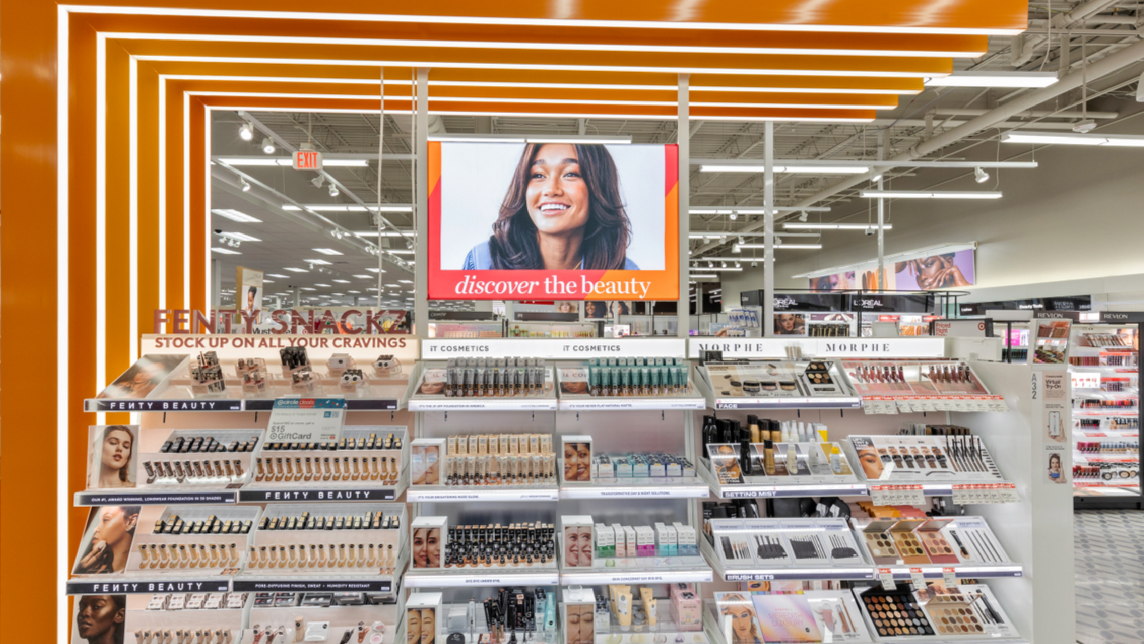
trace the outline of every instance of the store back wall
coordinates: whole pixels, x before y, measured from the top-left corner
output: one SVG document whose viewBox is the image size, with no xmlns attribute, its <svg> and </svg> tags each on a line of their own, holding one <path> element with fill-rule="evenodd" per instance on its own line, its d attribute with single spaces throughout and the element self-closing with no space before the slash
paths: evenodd
<svg viewBox="0 0 1144 644">
<path fill-rule="evenodd" d="M 1076 146 L 1057 146 L 1036 150 L 1035 159 L 1041 166 L 1032 170 L 1001 170 L 999 187 L 994 188 L 997 170 L 984 186 L 973 183 L 972 172 L 917 170 L 919 176 L 895 180 L 885 189 L 1001 190 L 1004 197 L 995 201 L 937 200 L 900 200 L 887 205 L 887 219 L 895 228 L 885 234 L 885 253 L 890 254 L 946 243 L 978 241 L 976 257 L 977 287 L 987 288 L 1144 273 L 1144 254 L 1139 252 L 1139 240 L 1144 238 L 1144 172 L 1144 150 L 1129 148 L 1092 149 Z M 776 288 L 807 289 L 809 280 L 792 275 L 877 258 L 877 240 L 858 231 L 824 232 L 822 251 L 776 251 Z M 740 273 L 723 273 L 726 306 L 737 305 L 739 291 L 762 288 L 763 270 L 746 268 Z M 845 223 L 866 223 L 866 200 L 856 200 L 834 205 L 823 221 L 833 221 L 835 214 L 855 213 Z M 1137 118 L 1099 131 L 1126 134 L 1144 134 L 1144 118 Z M 1001 144 L 1001 160 L 1030 160 L 1027 145 Z M 982 144 L 961 158 L 996 160 L 996 143 Z M 940 187 L 934 184 L 965 175 Z"/>
</svg>

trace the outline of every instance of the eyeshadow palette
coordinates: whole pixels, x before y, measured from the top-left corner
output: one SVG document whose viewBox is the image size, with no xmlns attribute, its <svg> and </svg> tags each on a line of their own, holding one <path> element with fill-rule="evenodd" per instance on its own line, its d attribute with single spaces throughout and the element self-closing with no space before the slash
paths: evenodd
<svg viewBox="0 0 1144 644">
<path fill-rule="evenodd" d="M 914 529 L 926 521 L 899 521 L 890 531 L 903 563 L 908 564 L 927 564 L 932 562 L 923 548 L 920 540 Z"/>
<path fill-rule="evenodd" d="M 867 525 L 863 531 L 866 544 L 876 564 L 890 564 L 895 563 L 899 560 L 898 552 L 890 535 L 888 529 L 894 525 L 895 521 L 874 521 Z"/>
<path fill-rule="evenodd" d="M 985 595 L 975 595 L 973 599 L 966 595 L 959 593 L 937 595 L 924 606 L 929 614 L 935 629 L 939 635 L 981 635 L 986 632 L 984 626 L 986 618 L 978 601 Z"/>
<path fill-rule="evenodd" d="M 921 540 L 927 554 L 932 563 L 939 564 L 954 563 L 961 563 L 954 549 L 941 532 L 942 528 L 951 523 L 949 520 L 935 520 L 927 522 L 916 530 L 916 533 Z"/>
<path fill-rule="evenodd" d="M 862 607 L 869 617 L 871 623 L 879 636 L 883 638 L 929 636 L 934 635 L 934 630 L 926 614 L 907 585 L 898 584 L 894 591 L 885 591 L 880 586 L 867 590 L 860 595 Z"/>
</svg>

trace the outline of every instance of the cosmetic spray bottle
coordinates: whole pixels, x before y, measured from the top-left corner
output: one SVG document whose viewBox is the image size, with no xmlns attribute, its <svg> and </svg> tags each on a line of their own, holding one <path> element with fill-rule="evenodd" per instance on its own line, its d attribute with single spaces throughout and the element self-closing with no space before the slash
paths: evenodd
<svg viewBox="0 0 1144 644">
<path fill-rule="evenodd" d="M 556 628 L 555 605 L 554 601 L 555 593 L 550 591 L 547 595 L 546 604 L 544 614 L 544 627 L 545 633 L 544 637 L 547 644 L 554 644 L 556 640 Z"/>
</svg>

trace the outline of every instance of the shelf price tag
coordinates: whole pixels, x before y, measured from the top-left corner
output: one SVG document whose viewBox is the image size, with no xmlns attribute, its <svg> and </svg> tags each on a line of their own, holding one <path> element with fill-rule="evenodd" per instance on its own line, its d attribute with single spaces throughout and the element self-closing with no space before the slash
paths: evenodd
<svg viewBox="0 0 1144 644">
<path fill-rule="evenodd" d="M 874 505 L 886 505 L 885 496 L 882 485 L 874 485 L 870 487 L 870 492 L 871 500 Z"/>
<path fill-rule="evenodd" d="M 909 485 L 904 487 L 906 488 L 907 503 L 911 505 L 924 505 L 925 501 L 923 485 Z"/>
<path fill-rule="evenodd" d="M 921 567 L 909 567 L 911 582 L 914 588 L 919 590 L 925 588 L 925 579 Z"/>
<path fill-rule="evenodd" d="M 943 583 L 947 589 L 951 590 L 957 587 L 957 582 L 954 568 L 950 567 L 942 567 L 943 579 Z"/>
<path fill-rule="evenodd" d="M 891 570 L 888 568 L 878 568 L 878 577 L 884 590 L 889 591 L 893 591 L 896 587 Z"/>
</svg>

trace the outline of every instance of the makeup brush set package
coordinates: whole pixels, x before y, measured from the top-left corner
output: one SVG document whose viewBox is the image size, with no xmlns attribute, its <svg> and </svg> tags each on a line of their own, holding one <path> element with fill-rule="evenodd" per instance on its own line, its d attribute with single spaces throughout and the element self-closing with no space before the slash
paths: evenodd
<svg viewBox="0 0 1144 644">
<path fill-rule="evenodd" d="M 723 635 L 724 641 L 730 644 L 761 643 L 832 643 L 836 642 L 861 643 L 872 641 L 861 614 L 860 610 L 849 590 L 819 591 L 800 591 L 773 592 L 716 592 L 715 601 L 708 604 L 715 623 Z"/>
<path fill-rule="evenodd" d="M 712 537 L 711 548 L 730 575 L 737 568 L 817 566 L 870 566 L 844 519 L 713 519 L 708 522 Z"/>
<path fill-rule="evenodd" d="M 950 480 L 971 482 L 980 481 L 998 481 L 1003 478 L 981 437 L 970 435 L 889 436 L 864 436 L 852 435 L 847 439 L 866 480 L 894 483 L 903 482 L 928 482 Z"/>
</svg>

